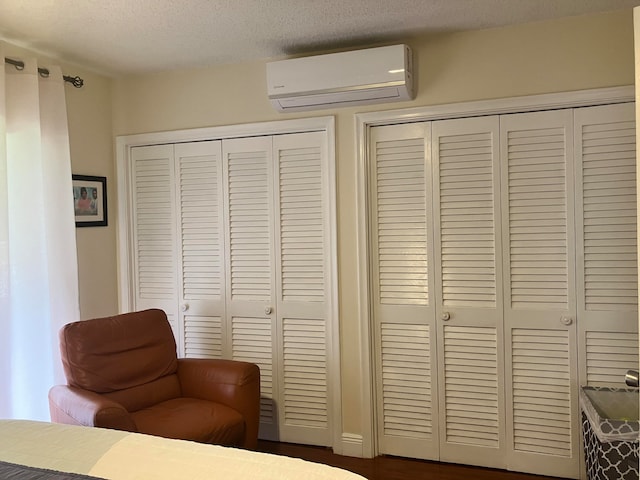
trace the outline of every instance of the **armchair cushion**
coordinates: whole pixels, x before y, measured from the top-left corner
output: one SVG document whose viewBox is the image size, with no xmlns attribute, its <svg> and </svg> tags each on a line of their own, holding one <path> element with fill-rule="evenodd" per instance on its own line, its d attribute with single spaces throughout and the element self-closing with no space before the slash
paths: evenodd
<svg viewBox="0 0 640 480">
<path fill-rule="evenodd" d="M 175 373 L 177 369 L 176 343 L 170 326 L 163 311 L 153 309 L 102 318 L 75 322 L 65 325 L 60 332 L 61 353 L 64 370 L 69 385 L 99 393 L 118 391 L 146 384 L 164 376 Z"/>
<path fill-rule="evenodd" d="M 133 413 L 132 416 L 138 428 L 146 433 L 163 437 L 190 440 L 203 443 L 212 443 L 230 446 L 242 445 L 245 431 L 245 422 L 239 412 L 225 405 L 204 400 L 189 398 L 175 398 Z"/>
</svg>

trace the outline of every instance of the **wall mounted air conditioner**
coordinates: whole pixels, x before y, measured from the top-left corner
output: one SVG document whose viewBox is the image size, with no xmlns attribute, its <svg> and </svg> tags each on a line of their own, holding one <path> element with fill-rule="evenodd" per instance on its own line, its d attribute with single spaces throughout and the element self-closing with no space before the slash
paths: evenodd
<svg viewBox="0 0 640 480">
<path fill-rule="evenodd" d="M 268 97 L 274 107 L 281 112 L 334 108 L 346 106 L 412 100 L 414 96 L 413 87 L 412 57 L 410 48 L 405 45 L 388 46 L 285 60 L 267 63 L 267 77 Z"/>
</svg>

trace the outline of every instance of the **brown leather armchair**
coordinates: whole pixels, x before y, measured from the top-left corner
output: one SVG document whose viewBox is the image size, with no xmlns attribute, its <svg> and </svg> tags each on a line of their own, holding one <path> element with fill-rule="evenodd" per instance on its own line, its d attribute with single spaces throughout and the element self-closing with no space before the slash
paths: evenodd
<svg viewBox="0 0 640 480">
<path fill-rule="evenodd" d="M 166 437 L 254 449 L 257 442 L 260 402 L 260 373 L 257 365 L 240 361 L 205 359 L 177 359 L 176 343 L 165 313 L 161 310 L 152 309 L 143 311 L 67 324 L 60 331 L 61 356 L 68 385 L 53 386 L 48 395 L 52 422 L 117 429 Z"/>
</svg>

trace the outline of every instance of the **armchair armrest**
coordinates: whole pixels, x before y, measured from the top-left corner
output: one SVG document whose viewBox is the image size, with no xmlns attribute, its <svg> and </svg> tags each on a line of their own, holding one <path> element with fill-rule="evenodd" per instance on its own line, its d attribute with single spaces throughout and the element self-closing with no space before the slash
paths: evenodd
<svg viewBox="0 0 640 480">
<path fill-rule="evenodd" d="M 123 406 L 96 393 L 65 385 L 58 385 L 51 388 L 48 395 L 51 418 L 52 422 L 58 423 L 106 428 L 136 432 L 138 431 L 136 424 Z"/>
<path fill-rule="evenodd" d="M 183 396 L 213 401 L 223 404 L 238 411 L 245 418 L 245 448 L 256 449 L 260 412 L 260 371 L 257 365 L 246 362 L 216 359 L 178 359 L 178 376 L 181 386 Z"/>
</svg>

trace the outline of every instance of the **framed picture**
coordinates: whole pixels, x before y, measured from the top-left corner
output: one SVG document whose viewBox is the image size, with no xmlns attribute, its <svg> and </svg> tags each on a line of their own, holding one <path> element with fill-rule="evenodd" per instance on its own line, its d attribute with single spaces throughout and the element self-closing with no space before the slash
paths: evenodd
<svg viewBox="0 0 640 480">
<path fill-rule="evenodd" d="M 107 226 L 107 206 L 106 177 L 79 175 L 73 174 L 72 181 L 76 227 Z"/>
</svg>

